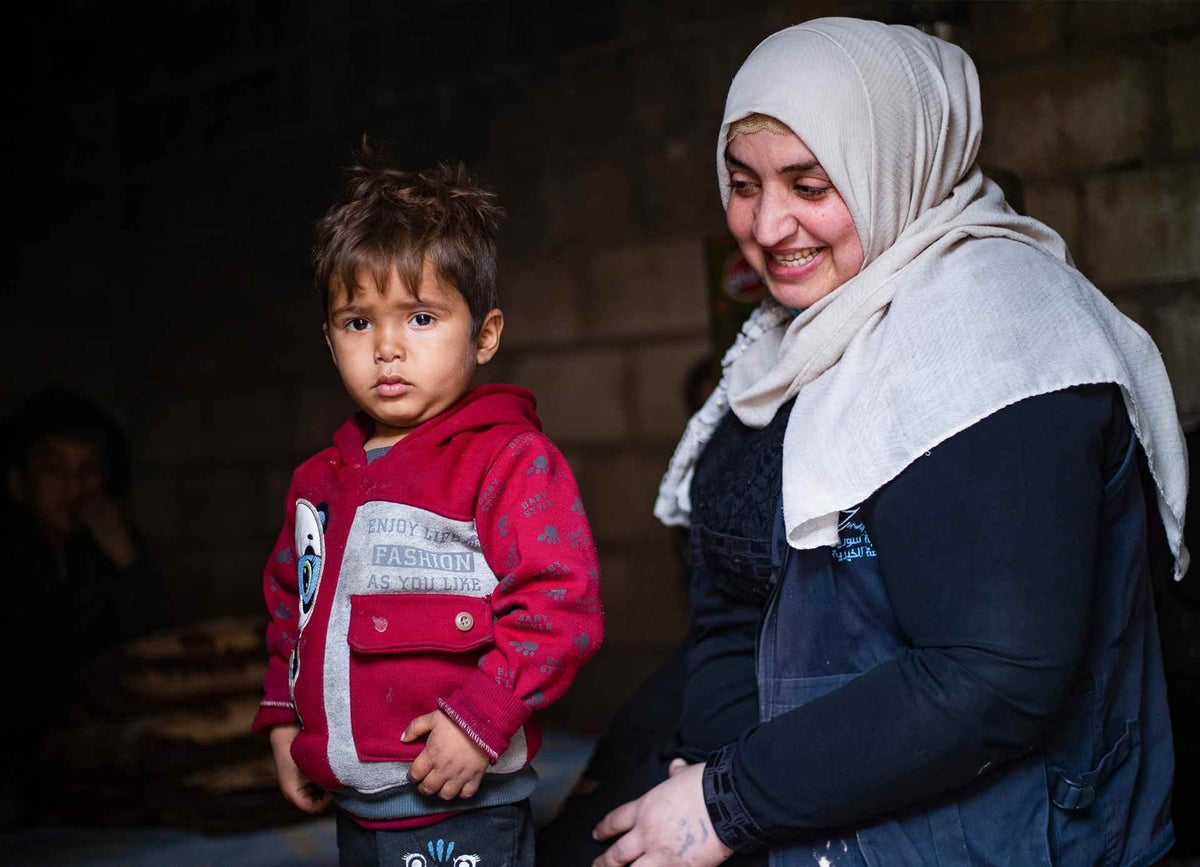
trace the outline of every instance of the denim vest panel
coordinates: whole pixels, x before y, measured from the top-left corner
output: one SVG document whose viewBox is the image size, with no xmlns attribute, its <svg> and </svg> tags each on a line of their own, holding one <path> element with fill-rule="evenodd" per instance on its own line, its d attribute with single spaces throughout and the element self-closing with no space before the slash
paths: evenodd
<svg viewBox="0 0 1200 867">
<path fill-rule="evenodd" d="M 1174 841 L 1169 812 L 1173 759 L 1162 664 L 1152 603 L 1146 547 L 1146 512 L 1135 454 L 1138 443 L 1132 438 L 1126 460 L 1106 486 L 1092 628 L 1085 665 L 1074 694 L 1040 746 L 947 795 L 845 832 L 813 834 L 769 855 L 771 867 L 986 867 L 1141 867 L 1158 861 Z M 896 655 L 908 643 L 898 627 L 866 528 L 850 514 L 842 522 L 838 547 L 784 552 L 759 640 L 757 664 L 761 720 L 767 720 L 812 701 Z"/>
</svg>

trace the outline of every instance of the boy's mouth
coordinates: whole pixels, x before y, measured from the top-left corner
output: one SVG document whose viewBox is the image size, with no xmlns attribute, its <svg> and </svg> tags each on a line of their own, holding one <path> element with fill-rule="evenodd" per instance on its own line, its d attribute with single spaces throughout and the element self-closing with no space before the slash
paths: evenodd
<svg viewBox="0 0 1200 867">
<path fill-rule="evenodd" d="M 399 375 L 382 375 L 377 380 L 375 384 L 375 389 L 381 396 L 388 397 L 400 396 L 411 387 L 412 384 Z"/>
</svg>

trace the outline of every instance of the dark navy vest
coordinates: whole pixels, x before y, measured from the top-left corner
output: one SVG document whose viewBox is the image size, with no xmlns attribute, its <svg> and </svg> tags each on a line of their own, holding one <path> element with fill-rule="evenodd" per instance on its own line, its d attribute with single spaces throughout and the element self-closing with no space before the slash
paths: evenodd
<svg viewBox="0 0 1200 867">
<path fill-rule="evenodd" d="M 1173 753 L 1160 647 L 1152 601 L 1147 545 L 1147 516 L 1134 439 L 1122 465 L 1107 483 L 1090 642 L 1076 693 L 1035 751 L 983 773 L 977 781 L 917 810 L 886 816 L 839 838 L 810 840 L 770 854 L 771 867 L 927 867 L 1052 867 L 1141 867 L 1160 860 L 1175 840 L 1170 819 Z M 894 617 L 867 528 L 851 515 L 843 519 L 838 547 L 798 551 L 779 543 L 776 589 L 766 611 L 757 657 L 760 716 L 763 721 L 803 705 L 893 657 L 905 643 Z"/>
</svg>

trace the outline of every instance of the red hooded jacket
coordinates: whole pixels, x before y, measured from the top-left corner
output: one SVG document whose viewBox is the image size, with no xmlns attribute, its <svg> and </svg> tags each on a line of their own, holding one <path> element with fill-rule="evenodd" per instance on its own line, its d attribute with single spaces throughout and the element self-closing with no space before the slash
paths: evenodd
<svg viewBox="0 0 1200 867">
<path fill-rule="evenodd" d="M 368 465 L 363 447 L 372 430 L 368 418 L 356 413 L 334 434 L 333 445 L 304 462 L 294 473 L 285 504 L 287 519 L 264 572 L 264 591 L 271 618 L 267 631 L 269 664 L 255 730 L 298 721 L 303 726 L 291 749 L 301 772 L 323 788 L 377 794 L 410 787 L 405 774 L 425 742 L 401 743 L 400 735 L 412 719 L 440 707 L 492 758 L 489 775 L 518 772 L 535 753 L 541 738 L 530 717 L 533 710 L 558 698 L 602 640 L 598 562 L 576 483 L 566 460 L 542 432 L 532 392 L 513 385 L 486 385 L 471 390 L 450 409 L 421 425 Z"/>
</svg>

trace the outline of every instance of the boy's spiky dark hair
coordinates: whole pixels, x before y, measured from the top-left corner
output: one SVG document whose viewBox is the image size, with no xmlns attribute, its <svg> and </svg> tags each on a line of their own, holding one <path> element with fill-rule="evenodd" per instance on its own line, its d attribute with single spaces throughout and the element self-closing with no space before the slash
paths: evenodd
<svg viewBox="0 0 1200 867">
<path fill-rule="evenodd" d="M 381 292 L 393 267 L 412 292 L 418 293 L 422 268 L 426 258 L 465 299 L 472 316 L 473 333 L 477 333 L 488 311 L 498 306 L 496 233 L 504 213 L 493 192 L 475 184 L 462 162 L 441 162 L 423 171 L 406 171 L 388 165 L 382 148 L 364 138 L 345 170 L 342 194 L 317 223 L 313 259 L 316 286 L 327 318 L 332 296 L 352 293 L 368 276 Z"/>
</svg>

